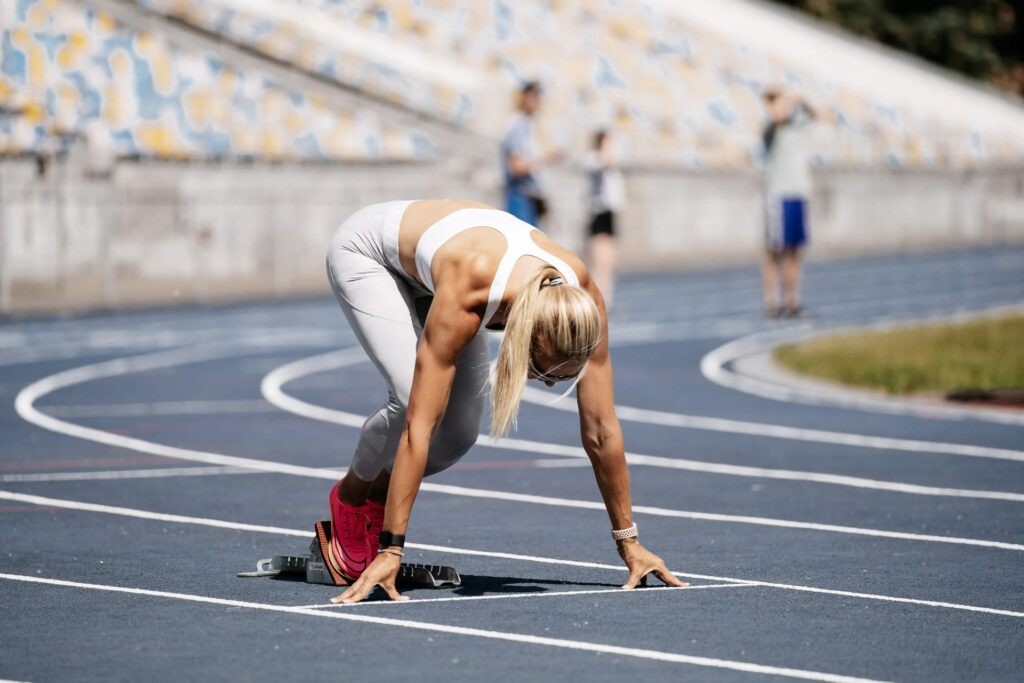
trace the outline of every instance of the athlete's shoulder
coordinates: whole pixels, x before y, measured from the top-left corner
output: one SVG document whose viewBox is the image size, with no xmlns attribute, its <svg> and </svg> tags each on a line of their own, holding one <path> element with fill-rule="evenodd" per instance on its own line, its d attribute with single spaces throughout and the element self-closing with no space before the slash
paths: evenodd
<svg viewBox="0 0 1024 683">
<path fill-rule="evenodd" d="M 460 264 L 463 282 L 471 288 L 482 288 L 489 289 L 501 260 L 496 255 L 486 252 L 474 252 L 465 254 L 462 258 Z"/>
<path fill-rule="evenodd" d="M 436 289 L 435 296 L 443 295 L 446 300 L 462 309 L 471 310 L 487 305 L 491 285 L 500 262 L 499 258 L 484 252 L 464 251 L 451 254 L 445 259 L 443 276 L 435 280 Z"/>
</svg>

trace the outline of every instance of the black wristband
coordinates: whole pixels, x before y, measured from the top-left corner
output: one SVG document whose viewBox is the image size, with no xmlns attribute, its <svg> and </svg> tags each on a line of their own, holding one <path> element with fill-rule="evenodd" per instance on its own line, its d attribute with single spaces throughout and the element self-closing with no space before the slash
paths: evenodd
<svg viewBox="0 0 1024 683">
<path fill-rule="evenodd" d="M 394 534 L 389 531 L 381 531 L 379 538 L 379 548 L 386 548 L 396 546 L 404 549 L 405 537 L 403 534 Z"/>
</svg>

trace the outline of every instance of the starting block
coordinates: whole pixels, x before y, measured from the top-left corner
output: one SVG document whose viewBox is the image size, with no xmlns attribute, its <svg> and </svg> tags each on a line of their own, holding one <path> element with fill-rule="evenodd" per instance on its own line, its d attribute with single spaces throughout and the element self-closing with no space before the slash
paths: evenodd
<svg viewBox="0 0 1024 683">
<path fill-rule="evenodd" d="M 330 561 L 331 521 L 318 521 L 315 526 L 316 534 L 310 545 L 308 554 L 299 556 L 276 556 L 259 560 L 255 571 L 237 573 L 238 577 L 270 577 L 282 579 L 301 580 L 314 584 L 338 586 L 350 585 L 351 579 L 338 571 Z M 401 563 L 397 581 L 397 585 L 414 588 L 453 588 L 461 585 L 461 577 L 453 567 L 427 564 Z"/>
</svg>

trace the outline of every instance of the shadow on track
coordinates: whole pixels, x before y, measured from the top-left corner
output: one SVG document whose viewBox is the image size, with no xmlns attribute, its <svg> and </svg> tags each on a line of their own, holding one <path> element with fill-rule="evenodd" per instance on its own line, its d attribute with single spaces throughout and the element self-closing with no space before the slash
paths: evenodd
<svg viewBox="0 0 1024 683">
<path fill-rule="evenodd" d="M 466 597 L 481 596 L 489 594 L 514 593 L 546 592 L 548 586 L 571 587 L 575 586 L 586 587 L 619 588 L 621 584 L 610 582 L 587 582 L 525 578 L 501 576 L 490 576 L 462 575 L 462 586 L 452 591 L 454 595 Z"/>
</svg>

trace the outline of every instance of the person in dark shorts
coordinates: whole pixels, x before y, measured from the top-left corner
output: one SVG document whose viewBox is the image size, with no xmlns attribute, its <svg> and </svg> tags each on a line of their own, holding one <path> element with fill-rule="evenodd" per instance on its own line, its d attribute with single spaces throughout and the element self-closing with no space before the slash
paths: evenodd
<svg viewBox="0 0 1024 683">
<path fill-rule="evenodd" d="M 602 293 L 607 308 L 612 308 L 617 262 L 616 221 L 625 203 L 624 180 L 616 165 L 614 149 L 610 132 L 600 129 L 594 134 L 592 147 L 585 160 L 589 192 L 589 236 L 588 243 L 592 275 L 596 284 Z"/>
<path fill-rule="evenodd" d="M 764 183 L 766 251 L 762 266 L 765 311 L 771 317 L 798 317 L 802 314 L 800 290 L 802 250 L 808 241 L 808 199 L 812 190 L 809 143 L 810 125 L 816 114 L 806 102 L 794 94 L 778 88 L 770 88 L 763 93 L 769 119 L 764 130 L 765 166 Z M 781 279 L 783 294 L 781 307 L 778 292 Z"/>
</svg>

